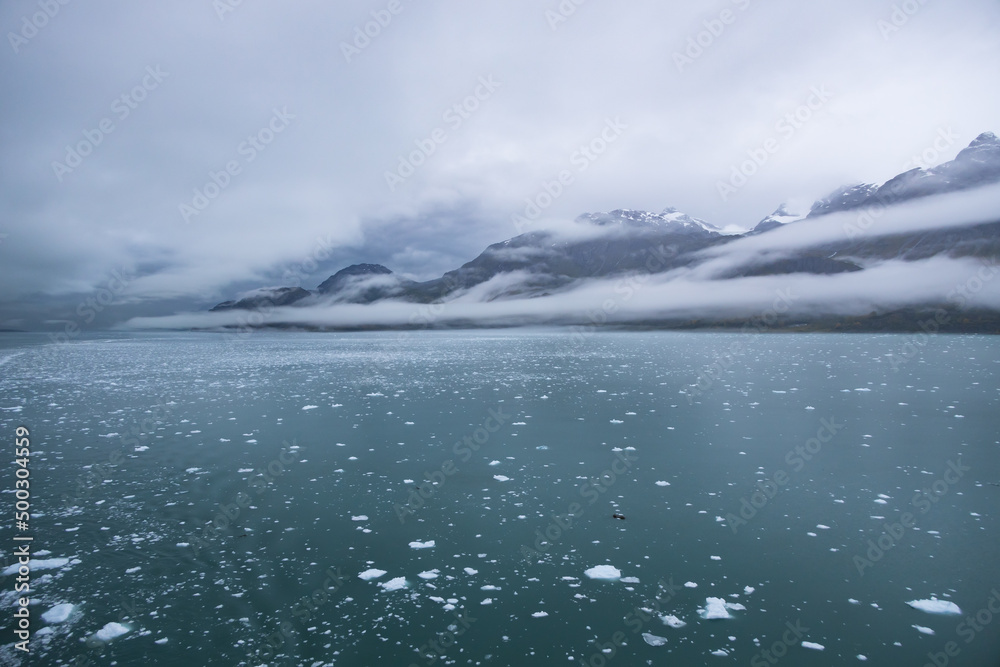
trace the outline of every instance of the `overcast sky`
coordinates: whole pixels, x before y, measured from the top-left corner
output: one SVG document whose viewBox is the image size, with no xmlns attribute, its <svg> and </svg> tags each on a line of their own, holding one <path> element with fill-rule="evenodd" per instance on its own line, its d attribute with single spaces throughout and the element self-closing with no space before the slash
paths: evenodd
<svg viewBox="0 0 1000 667">
<path fill-rule="evenodd" d="M 531 224 L 539 227 L 589 211 L 676 208 L 718 225 L 750 227 L 784 201 L 802 209 L 845 182 L 881 182 L 929 157 L 932 164 L 950 159 L 982 131 L 1000 131 L 1000 5 L 994 0 L 913 1 L 897 4 L 888 0 L 656 2 L 594 0 L 540 1 L 467 2 L 406 0 L 345 3 L 177 0 L 167 3 L 86 2 L 47 2 L 8 0 L 0 6 L 0 77 L 5 95 L 0 110 L 0 301 L 0 326 L 17 324 L 25 299 L 74 299 L 112 281 L 115 270 L 131 272 L 127 298 L 215 302 L 250 284 L 277 284 L 313 257 L 327 257 L 317 274 L 298 279 L 306 289 L 347 263 L 375 261 L 415 279 L 429 279 L 474 258 L 486 245 L 518 234 L 512 220 L 564 170 L 570 179 Z M 765 157 L 753 176 L 720 196 L 719 187 L 750 152 Z M 415 150 L 417 167 L 399 169 Z"/>
</svg>

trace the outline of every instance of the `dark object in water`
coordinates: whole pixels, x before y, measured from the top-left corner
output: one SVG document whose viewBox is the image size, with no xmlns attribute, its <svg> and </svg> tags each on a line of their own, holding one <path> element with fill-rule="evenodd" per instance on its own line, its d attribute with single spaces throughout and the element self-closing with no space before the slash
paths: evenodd
<svg viewBox="0 0 1000 667">
<path fill-rule="evenodd" d="M 624 515 L 616 512 L 612 516 L 612 518 L 621 520 L 625 520 L 626 518 Z"/>
</svg>

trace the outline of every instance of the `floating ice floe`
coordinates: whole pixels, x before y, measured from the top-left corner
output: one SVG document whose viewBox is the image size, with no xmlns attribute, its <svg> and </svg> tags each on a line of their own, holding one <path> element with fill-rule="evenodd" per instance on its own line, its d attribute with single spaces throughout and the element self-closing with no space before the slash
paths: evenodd
<svg viewBox="0 0 1000 667">
<path fill-rule="evenodd" d="M 906 604 L 914 608 L 928 613 L 937 614 L 953 614 L 957 615 L 962 613 L 959 607 L 953 602 L 932 598 L 928 600 L 917 600 L 906 602 Z"/>
<path fill-rule="evenodd" d="M 369 580 L 378 578 L 387 574 L 387 571 L 382 570 L 373 568 L 358 574 L 358 577 L 363 580 Z"/>
<path fill-rule="evenodd" d="M 820 651 L 825 650 L 825 646 L 817 643 L 806 641 L 802 641 L 801 644 L 803 648 L 806 648 Z"/>
<path fill-rule="evenodd" d="M 719 657 L 728 657 L 729 653 L 726 651 L 722 649 L 718 649 L 716 650 L 711 652 L 711 655 Z"/>
<path fill-rule="evenodd" d="M 53 559 L 30 559 L 28 563 L 28 567 L 32 572 L 49 569 L 59 569 L 69 564 L 70 560 L 67 558 L 57 558 Z M 3 575 L 8 576 L 16 574 L 20 565 L 14 564 L 3 570 Z"/>
<path fill-rule="evenodd" d="M 138 566 L 136 567 L 126 569 L 126 574 L 132 574 L 137 572 L 141 570 L 141 567 Z"/>
<path fill-rule="evenodd" d="M 435 540 L 430 540 L 425 542 L 415 541 L 409 543 L 410 548 L 415 549 L 422 549 L 431 548 L 435 547 Z"/>
<path fill-rule="evenodd" d="M 663 487 L 670 486 L 670 483 L 666 481 L 657 481 L 654 483 L 658 486 Z"/>
<path fill-rule="evenodd" d="M 352 516 L 351 519 L 353 521 L 368 521 L 369 517 L 365 515 L 359 515 L 357 516 Z"/>
<path fill-rule="evenodd" d="M 398 577 L 379 584 L 385 591 L 393 591 L 403 589 L 407 587 L 407 583 L 405 577 Z"/>
<path fill-rule="evenodd" d="M 620 579 L 623 583 L 632 584 L 636 584 L 640 583 L 640 580 L 636 577 L 624 577 Z"/>
<path fill-rule="evenodd" d="M 496 481 L 503 482 L 510 481 L 510 478 L 506 476 L 502 475 L 494 475 L 493 477 Z"/>
<path fill-rule="evenodd" d="M 465 573 L 469 575 L 473 575 L 478 574 L 478 570 L 476 570 L 473 568 L 469 567 L 465 567 L 464 569 Z"/>
<path fill-rule="evenodd" d="M 919 632 L 925 634 L 930 635 L 934 635 L 935 633 L 933 629 L 923 626 L 915 625 L 915 624 L 911 626 Z"/>
<path fill-rule="evenodd" d="M 433 570 L 425 571 L 418 574 L 418 578 L 419 577 L 426 580 L 434 579 L 438 577 L 440 572 L 437 568 Z"/>
<path fill-rule="evenodd" d="M 61 623 L 67 620 L 72 612 L 75 608 L 75 605 L 68 603 L 62 603 L 54 606 L 45 612 L 41 614 L 42 620 L 48 623 Z"/>
<path fill-rule="evenodd" d="M 678 629 L 686 626 L 686 623 L 674 615 L 663 615 L 665 616 L 660 616 L 660 620 L 666 625 L 672 628 Z"/>
<path fill-rule="evenodd" d="M 542 611 L 538 611 L 531 614 L 533 618 L 540 618 L 547 617 L 549 614 L 546 612 Z"/>
<path fill-rule="evenodd" d="M 583 573 L 589 578 L 594 579 L 615 580 L 621 578 L 621 571 L 618 569 L 610 565 L 600 565 L 588 569 Z"/>
<path fill-rule="evenodd" d="M 744 605 L 737 603 L 727 603 L 724 599 L 715 597 L 710 597 L 706 599 L 705 608 L 698 611 L 702 619 L 708 620 L 729 619 L 733 617 L 728 610 L 745 610 Z"/>
<path fill-rule="evenodd" d="M 106 642 L 128 633 L 131 629 L 127 626 L 117 622 L 111 622 L 102 627 L 94 636 L 99 640 Z"/>
<path fill-rule="evenodd" d="M 691 588 L 697 588 L 698 584 L 694 582 L 689 581 L 684 584 L 684 587 Z"/>
<path fill-rule="evenodd" d="M 651 646 L 655 646 L 656 647 L 665 645 L 667 643 L 667 639 L 663 637 L 657 636 L 650 633 L 642 633 L 642 637 L 645 642 Z"/>
<path fill-rule="evenodd" d="M 300 408 L 304 411 L 316 409 L 320 406 L 314 405 L 307 405 Z"/>
</svg>

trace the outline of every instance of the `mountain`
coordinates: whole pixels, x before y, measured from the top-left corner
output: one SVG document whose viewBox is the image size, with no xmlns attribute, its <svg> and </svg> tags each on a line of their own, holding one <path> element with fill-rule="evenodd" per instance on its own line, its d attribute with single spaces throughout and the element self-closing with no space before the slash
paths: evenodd
<svg viewBox="0 0 1000 667">
<path fill-rule="evenodd" d="M 872 184 L 860 184 L 842 188 L 813 205 L 808 217 L 813 218 L 835 212 L 874 206 L 890 205 L 922 197 L 963 190 L 993 183 L 1000 182 L 1000 140 L 992 131 L 981 134 L 951 161 L 929 169 L 915 168 L 896 176 L 880 186 Z"/>
<path fill-rule="evenodd" d="M 318 286 L 319 295 L 326 297 L 326 301 L 338 303 L 351 303 L 364 304 L 401 295 L 414 282 L 396 275 L 391 270 L 381 265 L 373 264 L 356 264 L 340 270 Z"/>
<path fill-rule="evenodd" d="M 720 233 L 720 229 L 702 220 L 691 217 L 670 206 L 659 214 L 627 209 L 620 209 L 605 213 L 587 213 L 578 217 L 576 222 L 588 222 L 603 227 L 618 227 L 624 229 L 632 229 L 665 234 L 688 234 L 699 236 L 716 235 Z"/>
<path fill-rule="evenodd" d="M 795 215 L 788 212 L 786 208 L 786 204 L 783 204 L 771 214 L 760 221 L 749 233 L 754 234 L 762 233 L 802 219 L 803 216 Z"/>
<path fill-rule="evenodd" d="M 310 296 L 310 291 L 297 287 L 276 287 L 272 288 L 262 288 L 245 295 L 236 301 L 225 301 L 211 308 L 209 312 L 217 312 L 231 310 L 254 310 L 270 306 L 285 306 L 294 304 Z"/>
<path fill-rule="evenodd" d="M 569 230 L 529 232 L 489 246 L 472 260 L 436 279 L 420 282 L 405 279 L 379 264 L 356 264 L 338 271 L 320 284 L 315 294 L 298 287 L 266 288 L 215 306 L 212 310 L 254 309 L 269 306 L 335 303 L 369 304 L 388 299 L 423 304 L 449 301 L 461 297 L 478 303 L 545 296 L 573 288 L 586 279 L 622 277 L 637 273 L 650 274 L 692 269 L 706 262 L 705 252 L 744 237 L 765 235 L 788 225 L 808 224 L 820 216 L 872 206 L 883 206 L 1000 182 L 1000 140 L 989 132 L 981 134 L 953 160 L 932 168 L 907 170 L 881 185 L 862 184 L 843 187 L 813 205 L 805 217 L 790 213 L 783 204 L 744 234 L 727 234 L 714 225 L 669 207 L 658 213 L 626 209 L 581 214 Z M 1000 211 L 996 221 L 973 226 L 935 230 L 850 236 L 788 251 L 763 249 L 711 274 L 713 280 L 800 274 L 827 276 L 859 272 L 886 260 L 913 261 L 937 256 L 970 257 L 1000 262 Z M 879 317 L 880 326 L 894 326 L 908 317 Z M 993 322 L 990 314 L 976 322 Z"/>
</svg>

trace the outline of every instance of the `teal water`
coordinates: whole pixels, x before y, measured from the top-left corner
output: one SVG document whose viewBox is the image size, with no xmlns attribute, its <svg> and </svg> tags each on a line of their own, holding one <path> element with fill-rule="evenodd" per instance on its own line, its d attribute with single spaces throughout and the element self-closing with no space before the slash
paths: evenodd
<svg viewBox="0 0 1000 667">
<path fill-rule="evenodd" d="M 1000 512 L 1000 339 L 974 336 L 777 335 L 483 331 L 450 333 L 102 335 L 54 346 L 42 335 L 0 334 L 0 432 L 12 453 L 16 426 L 31 430 L 32 533 L 35 556 L 51 568 L 33 570 L 31 656 L 15 651 L 12 612 L 0 618 L 2 664 L 203 665 L 847 665 L 1000 665 L 1000 626 L 989 607 L 1000 611 Z M 934 614 L 905 604 L 934 598 L 955 603 L 961 614 Z M 8 454 L 2 498 L 13 516 L 14 465 Z M 0 532 L 6 567 L 14 563 L 11 520 Z M 60 604 L 74 605 L 65 620 L 47 623 L 40 615 Z M 585 572 L 603 564 L 617 569 L 617 579 L 591 579 Z M 1 605 L 14 610 L 13 575 L 4 577 Z M 723 603 L 727 619 L 702 618 Z"/>
</svg>

